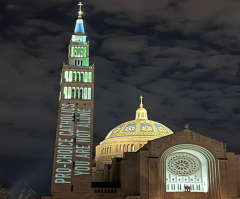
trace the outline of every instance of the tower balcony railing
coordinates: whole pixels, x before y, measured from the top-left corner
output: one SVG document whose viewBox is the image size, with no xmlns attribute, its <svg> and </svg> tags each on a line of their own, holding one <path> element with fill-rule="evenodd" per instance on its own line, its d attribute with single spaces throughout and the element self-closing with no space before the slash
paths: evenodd
<svg viewBox="0 0 240 199">
<path fill-rule="evenodd" d="M 80 69 L 93 70 L 94 69 L 94 65 L 88 66 L 83 66 L 69 65 L 64 64 L 63 67 L 63 69 Z"/>
<path fill-rule="evenodd" d="M 71 44 L 74 45 L 89 45 L 89 42 L 74 42 L 70 41 L 70 46 Z"/>
</svg>

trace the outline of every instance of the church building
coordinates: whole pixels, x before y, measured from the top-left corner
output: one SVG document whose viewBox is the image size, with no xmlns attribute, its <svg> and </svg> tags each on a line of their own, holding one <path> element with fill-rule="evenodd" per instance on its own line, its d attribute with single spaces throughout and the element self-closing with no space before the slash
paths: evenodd
<svg viewBox="0 0 240 199">
<path fill-rule="evenodd" d="M 148 119 L 147 111 L 143 105 L 143 96 L 140 97 L 140 105 L 136 112 L 135 119 L 121 124 L 110 131 L 102 142 L 96 148 L 96 156 L 93 160 L 93 136 L 94 88 L 94 65 L 89 65 L 89 43 L 86 36 L 82 17 L 82 3 L 79 3 L 80 9 L 74 32 L 69 45 L 68 56 L 68 64 L 63 64 L 60 90 L 60 94 L 53 169 L 51 196 L 43 196 L 43 199 L 240 199 L 240 155 L 227 151 L 226 143 L 207 137 L 191 130 L 187 123 L 181 132 L 173 132 L 167 127 L 160 123 Z"/>
</svg>

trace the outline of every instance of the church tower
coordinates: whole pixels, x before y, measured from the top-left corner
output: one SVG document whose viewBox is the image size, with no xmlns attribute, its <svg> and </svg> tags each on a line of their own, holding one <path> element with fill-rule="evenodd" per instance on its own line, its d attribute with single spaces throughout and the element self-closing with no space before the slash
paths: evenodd
<svg viewBox="0 0 240 199">
<path fill-rule="evenodd" d="M 82 15 L 82 3 L 79 3 L 80 8 L 78 18 L 76 22 L 74 33 L 72 36 L 69 46 L 68 55 L 68 63 L 63 65 L 61 77 L 60 96 L 58 114 L 54 160 L 52 182 L 52 195 L 54 199 L 63 198 L 70 198 L 89 193 L 91 189 L 91 172 L 92 150 L 93 128 L 94 91 L 94 65 L 89 66 L 89 42 L 85 33 Z"/>
</svg>

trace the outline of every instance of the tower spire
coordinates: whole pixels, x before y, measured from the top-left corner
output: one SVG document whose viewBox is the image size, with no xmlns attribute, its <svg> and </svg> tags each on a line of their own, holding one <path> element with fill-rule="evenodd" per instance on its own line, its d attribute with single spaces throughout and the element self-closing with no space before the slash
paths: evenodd
<svg viewBox="0 0 240 199">
<path fill-rule="evenodd" d="M 82 19 L 83 12 L 82 11 L 82 4 L 83 6 L 82 2 L 79 2 L 78 6 L 79 4 L 79 10 L 78 15 L 79 13 L 78 19 Z"/>
</svg>

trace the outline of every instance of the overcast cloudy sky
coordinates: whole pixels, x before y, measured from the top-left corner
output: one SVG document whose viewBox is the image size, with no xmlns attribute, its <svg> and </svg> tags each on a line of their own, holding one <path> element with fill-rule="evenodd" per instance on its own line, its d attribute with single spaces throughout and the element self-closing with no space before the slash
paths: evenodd
<svg viewBox="0 0 240 199">
<path fill-rule="evenodd" d="M 136 110 L 139 105 L 139 96 L 144 95 L 144 105 L 148 112 L 149 119 L 162 123 L 175 132 L 182 130 L 185 123 L 190 123 L 190 128 L 194 131 L 228 143 L 228 150 L 240 153 L 240 99 L 240 13 L 240 0 L 234 0 L 86 0 L 83 7 L 85 28 L 90 44 L 90 62 L 96 65 L 94 145 L 102 141 L 111 129 L 126 121 L 134 119 Z M 67 61 L 68 44 L 74 29 L 78 8 L 78 1 L 72 0 L 0 0 L 0 87 L 1 91 L 0 100 L 1 113 L 0 118 L 0 157 L 2 178 L 11 183 L 13 187 L 23 187 L 25 182 L 36 189 L 39 194 L 50 194 L 52 163 L 57 115 L 60 75 L 63 62 Z"/>
</svg>

